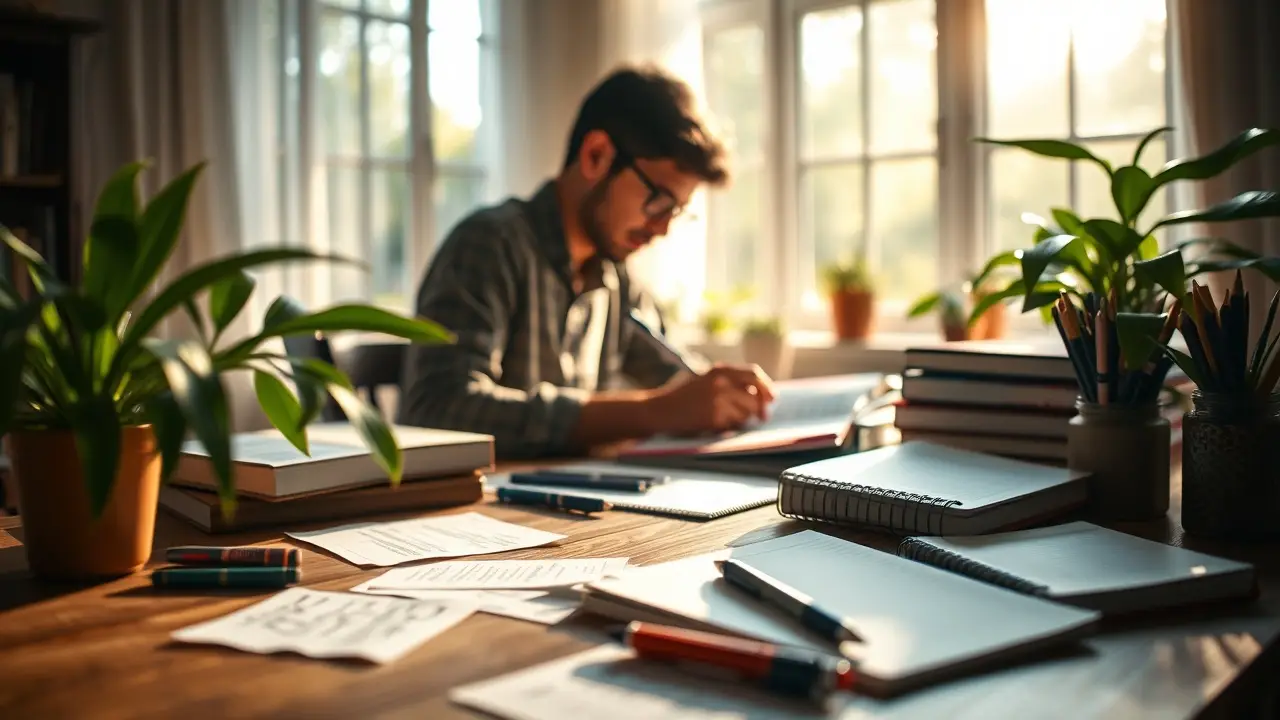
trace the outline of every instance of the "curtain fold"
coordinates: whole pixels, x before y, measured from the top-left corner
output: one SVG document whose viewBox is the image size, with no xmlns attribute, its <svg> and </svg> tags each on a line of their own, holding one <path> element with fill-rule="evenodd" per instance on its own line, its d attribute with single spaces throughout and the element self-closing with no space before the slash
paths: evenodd
<svg viewBox="0 0 1280 720">
<path fill-rule="evenodd" d="M 1198 155 L 1212 150 L 1250 127 L 1280 128 L 1280 45 L 1274 41 L 1280 31 L 1280 4 L 1272 0 L 1233 0 L 1224 3 L 1205 0 L 1175 0 L 1174 6 L 1182 84 L 1191 126 L 1191 152 Z M 1201 206 L 1219 202 L 1244 191 L 1280 189 L 1280 149 L 1269 147 L 1216 178 L 1196 183 L 1195 204 Z M 1194 235 L 1212 234 L 1268 256 L 1280 256 L 1280 219 L 1265 219 L 1213 225 Z M 1252 307 L 1254 323 L 1261 323 L 1273 285 L 1256 272 L 1246 273 L 1247 286 L 1255 297 Z M 1229 278 L 1213 278 L 1210 283 L 1219 287 Z"/>
</svg>

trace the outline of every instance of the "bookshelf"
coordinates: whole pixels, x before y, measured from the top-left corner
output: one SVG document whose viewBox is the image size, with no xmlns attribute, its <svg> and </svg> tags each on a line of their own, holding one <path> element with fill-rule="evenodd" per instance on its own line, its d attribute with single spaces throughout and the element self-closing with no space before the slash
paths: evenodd
<svg viewBox="0 0 1280 720">
<path fill-rule="evenodd" d="M 75 197 L 73 121 L 77 45 L 80 39 L 100 30 L 96 21 L 37 12 L 21 7 L 0 6 L 0 222 L 39 251 L 63 279 L 75 282 L 80 272 L 82 230 L 77 217 L 79 199 Z M 0 275 L 12 282 L 21 293 L 30 287 L 24 267 L 6 247 L 0 254 Z"/>
</svg>

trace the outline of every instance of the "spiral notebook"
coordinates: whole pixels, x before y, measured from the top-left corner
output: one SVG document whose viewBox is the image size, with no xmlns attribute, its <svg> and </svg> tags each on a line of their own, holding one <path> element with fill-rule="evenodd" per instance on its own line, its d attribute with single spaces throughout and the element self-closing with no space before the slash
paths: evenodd
<svg viewBox="0 0 1280 720">
<path fill-rule="evenodd" d="M 788 469 L 780 477 L 777 500 L 779 513 L 790 518 L 891 531 L 932 535 L 973 535 L 1033 525 L 1085 503 L 1087 496 L 1087 473 L 972 452 L 921 441 L 914 441 L 861 453 L 812 462 Z"/>
<path fill-rule="evenodd" d="M 776 500 L 778 483 L 776 476 L 657 468 L 609 462 L 577 462 L 561 466 L 557 469 L 662 477 L 667 480 L 643 493 L 523 484 L 519 488 L 604 500 L 610 502 L 616 510 L 671 516 L 695 520 L 711 520 L 771 504 Z M 492 488 L 510 486 L 508 473 L 495 474 L 485 476 L 485 486 Z"/>
<path fill-rule="evenodd" d="M 907 538 L 899 546 L 898 555 L 1012 590 L 1110 614 L 1121 614 L 1248 597 L 1256 590 L 1255 570 L 1252 565 L 1147 540 L 1084 522 L 1073 522 L 1060 525 L 977 537 Z"/>
</svg>

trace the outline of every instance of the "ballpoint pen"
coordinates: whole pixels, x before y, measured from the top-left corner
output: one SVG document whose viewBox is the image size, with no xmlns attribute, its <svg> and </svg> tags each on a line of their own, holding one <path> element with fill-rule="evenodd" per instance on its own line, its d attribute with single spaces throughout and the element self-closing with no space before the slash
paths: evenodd
<svg viewBox="0 0 1280 720">
<path fill-rule="evenodd" d="M 495 493 L 499 501 L 513 504 L 532 505 L 577 512 L 588 513 L 606 511 L 612 509 L 612 504 L 604 500 L 515 488 L 499 487 Z"/>
<path fill-rule="evenodd" d="M 728 670 L 778 693 L 821 701 L 833 691 L 856 689 L 856 674 L 850 660 L 806 650 L 725 635 L 642 622 L 633 622 L 611 633 L 614 638 L 634 650 L 639 658 L 670 662 L 702 665 Z"/>
<path fill-rule="evenodd" d="M 654 485 L 666 483 L 667 477 L 658 475 L 636 475 L 591 471 L 580 471 L 548 469 L 529 472 L 512 473 L 509 477 L 509 483 L 521 485 L 533 485 L 556 486 L 601 490 L 644 492 Z"/>
<path fill-rule="evenodd" d="M 751 566 L 736 560 L 730 559 L 715 563 L 727 583 L 751 595 L 796 617 L 808 629 L 839 642 L 851 641 L 858 642 L 861 638 L 848 619 L 820 607 L 808 596 Z"/>
</svg>

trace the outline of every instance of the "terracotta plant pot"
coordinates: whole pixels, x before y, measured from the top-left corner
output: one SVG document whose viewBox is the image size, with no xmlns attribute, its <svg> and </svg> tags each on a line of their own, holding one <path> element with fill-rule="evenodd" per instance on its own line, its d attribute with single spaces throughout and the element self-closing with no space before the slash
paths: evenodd
<svg viewBox="0 0 1280 720">
<path fill-rule="evenodd" d="M 942 328 L 945 341 L 950 342 L 973 339 L 971 329 L 962 324 L 957 325 L 947 324 L 944 323 Z"/>
<path fill-rule="evenodd" d="M 749 364 L 756 364 L 772 379 L 785 379 L 790 376 L 794 354 L 793 349 L 785 338 L 771 333 L 755 333 L 747 332 L 742 335 L 741 346 L 743 360 Z"/>
<path fill-rule="evenodd" d="M 73 433 L 66 430 L 12 431 L 8 436 L 8 447 L 20 494 L 20 511 L 29 566 L 35 575 L 52 580 L 84 581 L 122 576 L 140 570 L 151 555 L 162 465 L 151 426 L 121 428 L 120 456 L 115 483 L 101 517 L 94 520 Z"/>
<path fill-rule="evenodd" d="M 873 328 L 875 305 L 874 293 L 867 291 L 838 290 L 831 294 L 833 324 L 837 338 L 841 340 L 862 340 L 870 336 Z"/>
<path fill-rule="evenodd" d="M 973 326 L 970 333 L 970 339 L 980 339 L 991 340 L 1000 339 L 1005 336 L 1007 324 L 1007 310 L 1005 304 L 996 304 L 986 310 Z"/>
</svg>

